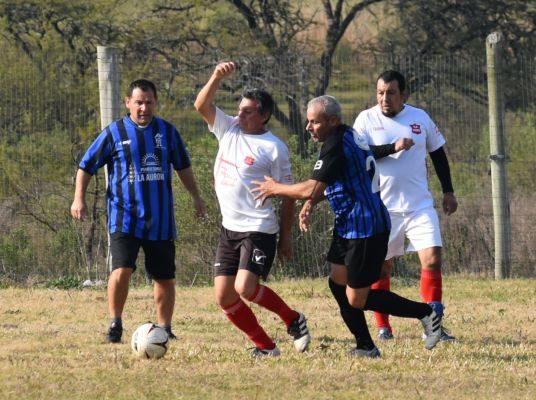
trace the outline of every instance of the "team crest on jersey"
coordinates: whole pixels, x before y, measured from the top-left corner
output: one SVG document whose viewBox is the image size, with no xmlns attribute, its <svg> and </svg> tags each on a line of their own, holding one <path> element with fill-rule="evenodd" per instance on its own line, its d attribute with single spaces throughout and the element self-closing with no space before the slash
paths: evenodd
<svg viewBox="0 0 536 400">
<path fill-rule="evenodd" d="M 414 123 L 412 124 L 410 124 L 411 129 L 413 134 L 420 134 L 422 133 L 420 124 Z"/>
<path fill-rule="evenodd" d="M 159 133 L 156 133 L 154 137 L 155 143 L 155 148 L 163 148 L 162 141 L 163 135 Z"/>
<path fill-rule="evenodd" d="M 246 156 L 244 160 L 245 164 L 250 165 L 250 166 L 254 164 L 255 160 L 252 156 Z"/>
</svg>

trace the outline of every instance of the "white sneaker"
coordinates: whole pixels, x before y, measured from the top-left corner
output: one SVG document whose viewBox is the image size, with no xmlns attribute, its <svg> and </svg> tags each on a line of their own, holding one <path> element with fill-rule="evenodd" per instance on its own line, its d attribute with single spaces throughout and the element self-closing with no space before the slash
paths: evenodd
<svg viewBox="0 0 536 400">
<path fill-rule="evenodd" d="M 295 347 L 298 352 L 302 352 L 306 351 L 311 341 L 311 337 L 307 325 L 307 321 L 303 313 L 299 313 L 299 315 L 290 325 L 286 331 L 293 337 Z"/>
<path fill-rule="evenodd" d="M 276 346 L 272 349 L 264 349 L 254 348 L 252 352 L 252 356 L 261 358 L 262 357 L 276 357 L 280 356 L 280 352 L 279 348 Z"/>
<path fill-rule="evenodd" d="M 425 348 L 429 350 L 433 349 L 440 339 L 442 330 L 441 327 L 441 316 L 437 315 L 433 310 L 431 314 L 421 319 L 422 324 L 426 335 L 425 342 Z"/>
</svg>

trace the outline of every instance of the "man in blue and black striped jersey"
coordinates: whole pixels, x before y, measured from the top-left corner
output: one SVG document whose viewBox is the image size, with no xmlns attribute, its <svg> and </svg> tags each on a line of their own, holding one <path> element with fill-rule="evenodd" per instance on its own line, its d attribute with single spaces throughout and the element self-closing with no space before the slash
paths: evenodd
<svg viewBox="0 0 536 400">
<path fill-rule="evenodd" d="M 124 101 L 129 112 L 127 116 L 112 123 L 104 129 L 91 145 L 80 162 L 76 178 L 76 187 L 71 212 L 73 218 L 81 220 L 87 216 L 86 192 L 91 178 L 102 166 L 107 165 L 109 177 L 107 193 L 108 228 L 110 233 L 112 270 L 108 283 L 108 305 L 111 321 L 107 336 L 108 342 L 117 343 L 121 341 L 122 331 L 122 314 L 127 297 L 130 277 L 136 268 L 136 261 L 140 246 L 145 252 L 145 267 L 148 277 L 154 281 L 154 296 L 158 324 L 165 328 L 171 338 L 175 337 L 170 329 L 175 301 L 175 240 L 177 235 L 173 209 L 172 176 L 173 169 L 192 197 L 194 207 L 198 215 L 205 215 L 205 204 L 201 197 L 192 171 L 190 157 L 178 131 L 172 124 L 156 116 L 157 92 L 155 85 L 150 81 L 142 79 L 131 83 Z"/>
<path fill-rule="evenodd" d="M 370 289 L 371 285 L 378 279 L 386 252 L 391 224 L 388 212 L 380 198 L 378 177 L 374 158 L 368 144 L 359 137 L 352 128 L 343 124 L 340 104 L 331 96 L 320 96 L 310 101 L 307 110 L 307 129 L 313 140 L 323 144 L 310 179 L 293 185 L 283 185 L 270 178 L 266 178 L 253 190 L 262 201 L 271 196 L 284 196 L 305 201 L 299 216 L 300 229 L 305 232 L 309 230 L 309 222 L 314 206 L 326 198 L 335 214 L 334 236 L 326 259 L 331 265 L 329 286 L 339 306 L 344 321 L 356 340 L 356 348 L 351 351 L 352 356 L 377 358 L 381 355 L 370 335 L 363 310 L 389 310 L 389 314 L 402 317 L 420 319 L 427 334 L 425 347 L 430 350 L 438 343 L 441 319 L 428 304 L 415 302 L 387 291 Z"/>
</svg>

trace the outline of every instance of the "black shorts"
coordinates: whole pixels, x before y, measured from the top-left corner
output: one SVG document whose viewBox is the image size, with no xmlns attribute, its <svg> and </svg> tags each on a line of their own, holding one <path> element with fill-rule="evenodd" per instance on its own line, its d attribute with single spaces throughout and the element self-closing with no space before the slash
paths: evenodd
<svg viewBox="0 0 536 400">
<path fill-rule="evenodd" d="M 147 275 L 150 279 L 174 279 L 176 270 L 175 261 L 175 245 L 174 240 L 161 240 L 157 241 L 141 239 L 135 237 L 121 232 L 116 232 L 111 235 L 111 250 L 112 270 L 122 267 L 136 269 L 136 262 L 140 247 L 142 247 L 145 255 L 145 267 Z"/>
<path fill-rule="evenodd" d="M 354 289 L 367 287 L 371 285 L 379 279 L 382 266 L 385 259 L 389 237 L 389 231 L 366 238 L 354 239 L 346 239 L 334 234 L 330 248 L 327 257 L 327 261 L 335 264 L 346 265 L 348 269 L 348 280 L 347 285 Z"/>
<path fill-rule="evenodd" d="M 214 265 L 215 271 L 215 276 L 235 276 L 239 269 L 245 269 L 254 273 L 264 279 L 266 279 L 270 271 L 276 252 L 277 234 L 270 234 L 258 232 L 237 232 L 228 230 L 222 227 Z"/>
</svg>

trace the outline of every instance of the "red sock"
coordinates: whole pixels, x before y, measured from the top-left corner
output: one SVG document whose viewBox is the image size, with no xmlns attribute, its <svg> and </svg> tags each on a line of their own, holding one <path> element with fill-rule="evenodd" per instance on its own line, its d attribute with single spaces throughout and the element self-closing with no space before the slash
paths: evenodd
<svg viewBox="0 0 536 400">
<path fill-rule="evenodd" d="M 292 309 L 272 290 L 269 287 L 259 284 L 253 294 L 248 300 L 265 308 L 273 312 L 279 316 L 288 327 L 299 315 L 299 314 Z"/>
<path fill-rule="evenodd" d="M 251 309 L 240 299 L 237 302 L 229 306 L 222 307 L 222 311 L 226 314 L 227 318 L 239 329 L 244 332 L 257 348 L 264 349 L 274 349 L 275 343 L 270 338 L 259 324 L 257 319 Z"/>
<path fill-rule="evenodd" d="M 421 278 L 420 283 L 421 289 L 421 293 L 423 301 L 428 303 L 433 301 L 442 302 L 442 277 L 441 270 L 437 270 L 421 269 Z"/>
<path fill-rule="evenodd" d="M 374 314 L 377 324 L 378 329 L 383 328 L 387 328 L 391 333 L 392 331 L 389 321 L 389 314 L 385 314 L 377 312 L 374 312 Z M 385 276 L 387 277 L 380 278 L 378 281 L 371 285 L 371 289 L 377 289 L 381 290 L 390 291 L 390 276 Z"/>
</svg>

